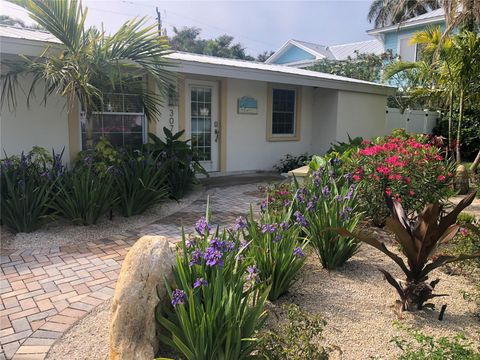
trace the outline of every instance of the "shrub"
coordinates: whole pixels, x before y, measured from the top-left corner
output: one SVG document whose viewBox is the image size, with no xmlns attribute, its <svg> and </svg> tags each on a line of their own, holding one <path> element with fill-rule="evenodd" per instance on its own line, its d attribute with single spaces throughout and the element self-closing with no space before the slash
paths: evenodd
<svg viewBox="0 0 480 360">
<path fill-rule="evenodd" d="M 57 184 L 55 197 L 52 205 L 57 212 L 62 216 L 70 220 L 75 224 L 80 225 L 87 225 L 96 224 L 99 218 L 114 206 L 116 200 L 115 195 L 115 190 L 112 176 L 108 173 L 97 173 L 92 166 L 80 166 L 68 171 L 64 176 L 62 181 Z"/>
<path fill-rule="evenodd" d="M 53 188 L 58 178 L 63 172 L 62 157 L 63 153 L 50 155 L 42 148 L 35 147 L 27 156 L 23 154 L 19 157 L 7 157 L 1 161 L 0 180 L 1 191 L 0 208 L 2 224 L 6 225 L 17 232 L 30 232 L 36 229 L 44 218 L 49 214 L 50 210 L 49 206 L 51 201 L 52 193 Z"/>
<path fill-rule="evenodd" d="M 164 163 L 164 167 L 171 197 L 178 200 L 183 197 L 186 193 L 196 181 L 196 174 L 201 173 L 207 176 L 207 173 L 200 163 L 188 140 L 184 141 L 180 140 L 184 133 L 184 130 L 174 134 L 165 127 L 163 129 L 165 137 L 165 142 L 153 134 L 149 133 L 149 136 L 153 143 L 147 144 L 145 146 L 146 151 L 151 152 L 156 156 L 160 156 Z"/>
<path fill-rule="evenodd" d="M 298 156 L 294 156 L 289 154 L 286 154 L 275 166 L 274 164 L 274 169 L 278 171 L 280 173 L 287 173 L 290 171 L 303 166 L 307 164 L 310 161 L 311 157 L 308 153 L 304 153 Z"/>
<path fill-rule="evenodd" d="M 282 183 L 277 183 L 264 187 L 259 187 L 260 191 L 264 192 L 265 198 L 260 203 L 260 207 L 263 212 L 268 206 L 269 212 L 282 211 L 287 207 L 289 207 L 292 203 L 293 196 L 295 192 L 295 190 L 291 183 L 292 182 L 284 182 Z"/>
<path fill-rule="evenodd" d="M 480 352 L 472 347 L 463 334 L 458 334 L 451 338 L 445 337 L 436 338 L 425 335 L 419 331 L 414 331 L 407 329 L 407 331 L 414 341 L 404 340 L 398 337 L 394 337 L 392 341 L 402 352 L 398 359 L 401 360 L 460 360 L 458 359 L 480 360 Z"/>
<path fill-rule="evenodd" d="M 112 168 L 120 165 L 122 161 L 122 153 L 126 153 L 126 149 L 120 149 L 118 150 L 112 145 L 107 137 L 101 137 L 93 149 L 84 150 L 78 153 L 73 165 L 77 168 L 82 167 L 92 167 L 97 174 L 105 174 L 110 171 Z"/>
<path fill-rule="evenodd" d="M 364 140 L 362 137 L 359 137 L 351 138 L 349 134 L 347 134 L 348 138 L 348 142 L 345 142 L 339 141 L 335 143 L 332 143 L 330 148 L 327 152 L 327 154 L 334 153 L 342 154 L 346 152 L 346 151 L 355 150 L 363 144 Z"/>
<path fill-rule="evenodd" d="M 305 219 L 304 228 L 310 243 L 317 255 L 323 267 L 327 269 L 334 269 L 341 266 L 358 251 L 361 242 L 350 236 L 341 236 L 332 229 L 342 227 L 354 232 L 362 214 L 358 210 L 356 195 L 356 185 L 352 182 L 350 174 L 342 172 L 341 161 L 338 157 L 334 156 L 329 161 L 315 156 L 310 166 L 315 170 L 298 191 L 296 197 L 296 202 L 298 209 L 297 215 L 301 220 L 302 214 Z"/>
<path fill-rule="evenodd" d="M 262 281 L 271 287 L 268 297 L 269 300 L 276 300 L 289 289 L 294 282 L 305 261 L 305 256 L 303 252 L 307 244 L 305 240 L 300 239 L 301 226 L 292 220 L 292 206 L 280 212 L 271 211 L 267 208 L 262 212 L 258 221 L 254 220 L 253 210 L 250 211 L 250 216 L 247 221 L 241 218 L 237 219 L 236 228 L 244 228 L 244 237 L 249 243 L 248 254 L 256 265 L 259 271 L 259 276 Z"/>
<path fill-rule="evenodd" d="M 162 329 L 160 340 L 175 349 L 187 359 L 216 359 L 231 360 L 247 358 L 256 345 L 255 333 L 261 326 L 265 319 L 264 305 L 269 289 L 260 290 L 263 285 L 259 283 L 255 265 L 243 259 L 246 244 L 240 241 L 238 231 L 213 231 L 206 218 L 202 218 L 195 224 L 196 234 L 188 239 L 183 235 L 181 249 L 177 252 L 176 263 L 174 267 L 175 289 L 173 290 L 167 285 L 173 307 L 164 313 L 157 311 L 157 319 Z"/>
<path fill-rule="evenodd" d="M 258 357 L 262 359 L 269 359 L 274 360 L 278 359 L 293 360 L 302 360 L 306 359 L 317 360 L 325 360 L 329 358 L 327 352 L 323 347 L 319 345 L 326 322 L 319 314 L 312 316 L 296 305 L 292 304 L 287 308 L 287 323 L 273 330 L 267 331 L 261 335 L 258 350 Z"/>
<path fill-rule="evenodd" d="M 479 257 L 480 253 L 472 254 L 449 255 L 445 254 L 435 254 L 440 244 L 451 240 L 462 226 L 455 224 L 458 214 L 472 202 L 476 194 L 472 193 L 466 197 L 448 214 L 442 217 L 442 209 L 439 203 L 430 204 L 416 217 L 415 221 L 410 222 L 400 203 L 388 196 L 387 202 L 392 214 L 387 220 L 386 227 L 395 234 L 395 239 L 400 247 L 401 251 L 407 258 L 407 264 L 396 254 L 387 249 L 384 243 L 371 236 L 360 233 L 353 234 L 345 229 L 336 229 L 341 234 L 347 236 L 354 236 L 381 251 L 395 262 L 402 270 L 406 276 L 406 282 L 400 282 L 384 269 L 378 269 L 384 274 L 385 278 L 396 290 L 400 296 L 401 310 L 413 310 L 414 305 L 420 310 L 425 306 L 425 302 L 437 296 L 445 296 L 445 294 L 437 295 L 432 292 L 439 281 L 438 279 L 427 283 L 430 272 L 446 264 Z M 433 303 L 427 305 L 433 308 Z"/>
<path fill-rule="evenodd" d="M 463 253 L 480 253 L 480 237 L 471 226 L 479 228 L 480 223 L 473 214 L 466 213 L 462 212 L 458 217 L 457 222 L 461 227 L 455 237 L 450 242 L 446 243 L 444 241 L 445 248 L 445 252 L 452 255 L 459 255 Z M 476 259 L 466 260 L 458 265 L 462 267 L 471 267 L 471 266 L 480 268 L 480 258 L 474 258 Z"/>
<path fill-rule="evenodd" d="M 148 154 L 127 155 L 115 172 L 113 177 L 118 199 L 118 206 L 123 216 L 127 217 L 143 213 L 147 209 L 168 197 L 168 187 L 165 180 L 165 174 L 162 168 L 163 164 L 152 154 Z"/>
<path fill-rule="evenodd" d="M 479 134 L 480 124 L 480 109 L 467 109 L 465 112 L 465 116 L 462 122 L 461 129 L 462 138 L 461 151 L 462 159 L 473 161 L 480 148 L 480 138 Z M 434 134 L 448 138 L 448 116 L 445 116 L 433 130 Z M 452 129 L 457 129 L 458 125 L 457 119 L 453 119 L 452 124 Z M 451 150 L 454 151 L 455 147 L 455 140 L 452 138 Z"/>
<path fill-rule="evenodd" d="M 348 166 L 359 186 L 360 198 L 362 205 L 362 210 L 378 225 L 382 225 L 388 215 L 388 210 L 384 202 L 385 195 L 394 197 L 397 201 L 401 202 L 403 207 L 409 215 L 420 212 L 426 204 L 433 203 L 439 201 L 445 201 L 452 193 L 449 184 L 453 174 L 451 164 L 444 160 L 440 148 L 429 143 L 427 137 L 422 135 L 414 136 L 409 136 L 402 132 L 398 132 L 386 137 L 376 139 L 373 143 L 364 142 L 364 146 L 350 157 Z"/>
</svg>

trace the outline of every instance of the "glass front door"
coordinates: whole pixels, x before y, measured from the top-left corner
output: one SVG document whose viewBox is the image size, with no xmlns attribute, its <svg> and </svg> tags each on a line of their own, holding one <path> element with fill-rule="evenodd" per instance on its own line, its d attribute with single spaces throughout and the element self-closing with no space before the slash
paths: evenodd
<svg viewBox="0 0 480 360">
<path fill-rule="evenodd" d="M 202 83 L 191 83 L 188 88 L 187 104 L 189 124 L 187 124 L 187 132 L 190 136 L 192 146 L 202 164 L 207 171 L 218 171 L 218 146 L 219 128 L 217 110 L 217 93 L 215 85 L 209 85 Z"/>
</svg>

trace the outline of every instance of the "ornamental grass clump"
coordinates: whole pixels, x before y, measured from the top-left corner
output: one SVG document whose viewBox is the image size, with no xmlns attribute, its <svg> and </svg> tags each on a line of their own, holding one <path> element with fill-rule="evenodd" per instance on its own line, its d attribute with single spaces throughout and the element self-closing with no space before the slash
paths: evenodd
<svg viewBox="0 0 480 360">
<path fill-rule="evenodd" d="M 342 159 L 334 156 L 328 159 L 314 157 L 310 166 L 312 172 L 310 176 L 298 190 L 295 199 L 297 211 L 294 215 L 302 226 L 312 247 L 317 255 L 323 267 L 327 269 L 334 269 L 344 265 L 346 261 L 356 253 L 360 246 L 360 242 L 352 236 L 342 236 L 333 229 L 340 227 L 353 231 L 356 229 L 362 214 L 359 212 L 356 187 L 352 180 L 351 174 L 342 172 Z"/>
<path fill-rule="evenodd" d="M 52 213 L 50 206 L 53 195 L 53 190 L 55 185 L 64 172 L 64 168 L 62 164 L 62 159 L 63 151 L 57 155 L 54 151 L 51 155 L 47 153 L 45 149 L 36 147 L 26 155 L 23 152 L 20 157 L 7 157 L 0 161 L 0 189 L 1 193 L 0 204 L 1 223 L 7 226 L 16 232 L 30 232 L 38 228 L 43 220 Z"/>
<path fill-rule="evenodd" d="M 93 166 L 78 167 L 66 172 L 61 182 L 57 183 L 52 206 L 59 215 L 71 221 L 76 225 L 89 225 L 96 224 L 100 217 L 104 215 L 113 208 L 117 200 L 112 174 L 110 173 L 98 173 Z"/>
<path fill-rule="evenodd" d="M 184 233 L 182 237 L 181 247 L 177 253 L 174 269 L 175 286 L 171 288 L 167 285 L 172 307 L 168 310 L 157 308 L 157 317 L 161 330 L 159 337 L 161 341 L 178 351 L 185 359 L 206 360 L 212 359 L 227 360 L 246 359 L 255 348 L 257 341 L 254 336 L 265 320 L 264 304 L 270 288 L 260 283 L 256 266 L 244 256 L 249 243 L 240 240 L 240 231 L 232 229 L 219 232 L 218 228 L 213 230 L 207 217 L 199 220 L 195 227 L 195 234 L 187 238 Z"/>
<path fill-rule="evenodd" d="M 253 209 L 250 210 L 250 215 L 247 220 L 241 218 L 237 219 L 236 228 L 243 228 L 244 238 L 249 242 L 248 255 L 256 265 L 259 271 L 258 275 L 263 282 L 271 288 L 268 297 L 269 300 L 275 300 L 288 291 L 297 278 L 299 272 L 303 267 L 305 260 L 304 250 L 308 242 L 301 235 L 302 229 L 300 225 L 293 215 L 293 206 L 291 205 L 281 212 L 277 211 L 269 211 L 269 208 L 263 209 L 257 222 L 254 218 Z"/>
<path fill-rule="evenodd" d="M 408 215 L 412 216 L 422 210 L 425 205 L 439 201 L 444 202 L 453 194 L 450 185 L 453 174 L 453 165 L 443 158 L 441 145 L 437 139 L 431 139 L 425 135 L 410 136 L 403 131 L 395 131 L 392 135 L 375 139 L 373 142 L 364 141 L 358 150 L 352 153 L 346 165 L 356 183 L 358 183 L 359 197 L 364 213 L 377 225 L 383 225 L 389 213 L 384 200 L 385 193 L 400 202 Z"/>
<path fill-rule="evenodd" d="M 141 214 L 154 205 L 159 203 L 167 198 L 169 193 L 168 186 L 166 182 L 166 175 L 163 169 L 163 162 L 156 156 L 150 153 L 144 154 L 137 152 L 125 155 L 125 158 L 115 170 L 113 175 L 115 188 L 118 196 L 118 207 L 122 215 L 126 217 Z"/>
<path fill-rule="evenodd" d="M 479 230 L 472 225 L 465 224 L 461 225 L 455 223 L 460 212 L 472 203 L 476 193 L 472 193 L 464 198 L 450 213 L 442 216 L 443 210 L 439 203 L 429 204 L 414 220 L 410 220 L 399 202 L 387 196 L 387 203 L 392 215 L 386 220 L 386 227 L 395 234 L 395 239 L 399 246 L 403 255 L 407 258 L 407 264 L 402 257 L 387 249 L 384 243 L 369 235 L 356 232 L 355 234 L 345 229 L 335 229 L 342 235 L 355 237 L 381 251 L 393 260 L 399 266 L 406 276 L 405 281 L 397 280 L 387 270 L 380 269 L 386 279 L 396 290 L 400 297 L 401 310 L 412 310 L 415 306 L 420 309 L 427 305 L 432 308 L 433 304 L 425 304 L 426 301 L 438 296 L 446 296 L 446 294 L 433 294 L 433 291 L 439 280 L 427 282 L 429 274 L 435 269 L 449 263 L 480 257 L 480 253 L 451 255 L 437 253 L 439 246 L 444 243 L 451 241 L 462 227 L 466 227 L 480 236 Z"/>
</svg>

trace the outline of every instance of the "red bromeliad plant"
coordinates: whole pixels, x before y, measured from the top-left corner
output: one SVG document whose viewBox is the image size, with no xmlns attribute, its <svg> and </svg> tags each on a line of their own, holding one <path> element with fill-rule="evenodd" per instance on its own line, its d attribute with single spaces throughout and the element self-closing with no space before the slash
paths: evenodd
<svg viewBox="0 0 480 360">
<path fill-rule="evenodd" d="M 449 185 L 453 173 L 451 165 L 443 158 L 441 146 L 435 141 L 429 141 L 429 137 L 421 135 L 411 136 L 404 133 L 398 134 L 376 139 L 374 142 L 364 141 L 359 151 L 352 156 L 350 165 L 354 180 L 359 183 L 360 198 L 364 200 L 364 212 L 378 225 L 383 224 L 388 214 L 388 210 L 385 204 L 384 197 L 385 193 L 400 202 L 408 215 L 412 215 L 422 210 L 425 205 L 447 199 L 451 192 Z"/>
<path fill-rule="evenodd" d="M 427 283 L 429 272 L 448 263 L 480 257 L 480 253 L 472 254 L 450 255 L 436 254 L 439 245 L 449 241 L 454 238 L 461 226 L 455 223 L 457 218 L 461 211 L 472 203 L 476 193 L 472 193 L 463 199 L 449 214 L 442 216 L 442 208 L 438 202 L 427 205 L 414 221 L 409 220 L 400 203 L 388 196 L 387 202 L 392 214 L 386 221 L 386 227 L 393 232 L 403 254 L 408 259 L 406 264 L 401 257 L 387 249 L 384 243 L 371 236 L 359 233 L 353 234 L 344 229 L 336 229 L 342 236 L 353 236 L 381 251 L 395 261 L 406 275 L 406 281 L 396 280 L 387 270 L 379 269 L 384 275 L 386 279 L 397 291 L 400 296 L 403 310 L 411 310 L 415 304 L 421 310 L 427 300 L 439 296 L 445 296 L 445 294 L 433 294 L 434 287 L 439 281 L 438 279 Z M 479 230 L 470 225 L 471 230 L 480 234 Z"/>
</svg>

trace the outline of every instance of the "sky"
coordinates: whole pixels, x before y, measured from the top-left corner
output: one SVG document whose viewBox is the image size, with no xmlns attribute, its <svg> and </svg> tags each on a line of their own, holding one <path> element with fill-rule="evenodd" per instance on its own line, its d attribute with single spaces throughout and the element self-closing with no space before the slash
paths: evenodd
<svg viewBox="0 0 480 360">
<path fill-rule="evenodd" d="M 114 31 L 124 22 L 136 16 L 148 16 L 151 22 L 156 21 L 156 6 L 160 10 L 163 23 L 169 36 L 173 34 L 172 27 L 194 26 L 202 29 L 200 38 L 214 38 L 223 34 L 230 34 L 245 47 L 248 54 L 256 55 L 265 51 L 277 49 L 290 39 L 294 39 L 326 45 L 331 45 L 373 39 L 364 32 L 372 27 L 365 18 L 372 0 L 353 0 L 281 1 L 233 1 L 229 0 L 217 1 L 197 0 L 193 1 L 115 0 L 83 0 L 83 5 L 88 7 L 87 25 L 102 26 L 108 31 Z M 24 10 L 4 0 L 0 0 L 0 13 L 21 19 L 31 24 L 31 22 Z"/>
</svg>

